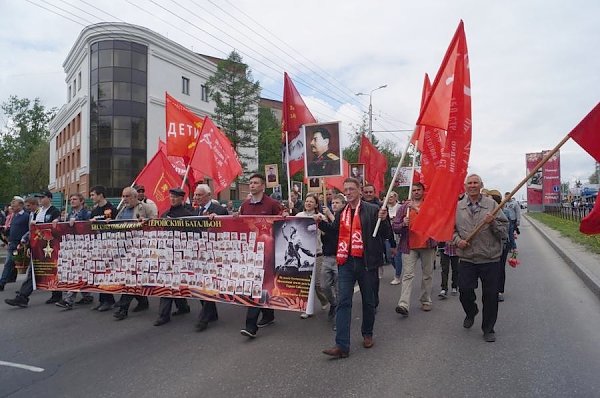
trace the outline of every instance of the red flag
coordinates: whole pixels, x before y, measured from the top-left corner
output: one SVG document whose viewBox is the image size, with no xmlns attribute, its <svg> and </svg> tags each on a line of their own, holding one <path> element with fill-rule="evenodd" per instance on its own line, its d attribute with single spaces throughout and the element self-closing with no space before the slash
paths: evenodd
<svg viewBox="0 0 600 398">
<path fill-rule="evenodd" d="M 170 208 L 169 189 L 181 186 L 182 179 L 175 170 L 165 154 L 159 150 L 140 172 L 134 181 L 138 185 L 144 185 L 146 188 L 146 196 L 155 202 L 157 206 L 159 216 Z"/>
<path fill-rule="evenodd" d="M 457 79 L 456 72 L 457 62 L 459 41 L 465 39 L 463 21 L 461 20 L 453 38 L 449 46 L 433 84 L 431 92 L 426 100 L 416 124 L 438 128 L 447 131 L 449 120 L 451 100 L 454 95 L 454 84 Z M 461 56 L 468 70 L 468 60 L 465 53 L 460 53 Z M 470 87 L 464 86 L 464 90 L 470 90 Z"/>
<path fill-rule="evenodd" d="M 600 162 L 600 101 L 569 134 L 571 138 L 575 141 L 597 161 Z"/>
<path fill-rule="evenodd" d="M 326 187 L 332 187 L 336 188 L 343 193 L 344 189 L 343 185 L 345 179 L 349 177 L 349 166 L 348 162 L 344 159 L 342 159 L 342 176 L 332 177 L 328 177 L 324 178 Z"/>
<path fill-rule="evenodd" d="M 217 193 L 228 187 L 243 170 L 236 153 L 231 143 L 225 134 L 218 129 L 209 117 L 206 117 L 194 152 L 189 163 L 191 167 L 214 180 L 214 192 Z"/>
<path fill-rule="evenodd" d="M 187 167 L 185 162 L 183 158 L 178 156 L 167 156 L 167 157 L 178 174 L 183 178 L 186 172 Z M 202 179 L 202 175 L 197 172 L 195 174 L 193 169 L 189 169 L 187 176 L 186 183 L 190 193 L 194 191 L 197 184 Z M 166 143 L 159 139 L 159 150 L 163 152 L 166 156 L 167 152 Z"/>
<path fill-rule="evenodd" d="M 424 201 L 411 229 L 439 241 L 446 241 L 451 239 L 453 233 L 458 195 L 461 193 L 467 171 L 471 140 L 471 112 L 470 79 L 467 45 L 462 20 L 446 54 L 445 60 L 450 59 L 456 63 L 452 66 L 443 64 L 435 82 L 439 83 L 446 70 L 452 70 L 453 81 L 451 97 L 447 98 L 448 104 L 436 102 L 436 106 L 448 108 L 450 112 L 446 117 L 447 135 L 441 161 L 430 188 L 426 190 Z M 434 91 L 428 99 L 435 97 L 436 84 L 434 83 Z M 429 119 L 423 120 L 423 124 L 430 123 Z M 435 127 L 444 128 L 440 127 L 439 122 Z"/>
<path fill-rule="evenodd" d="M 305 124 L 316 123 L 316 120 L 308 109 L 296 88 L 286 72 L 285 71 L 284 76 L 283 111 L 282 122 L 282 143 L 285 148 L 286 140 L 285 132 L 287 132 L 288 139 L 289 154 L 284 148 L 284 152 L 289 160 L 289 170 L 290 176 L 302 170 L 304 166 L 304 150 L 306 143 L 303 142 L 304 138 L 300 133 L 300 127 Z M 285 157 L 282 161 L 286 162 Z"/>
<path fill-rule="evenodd" d="M 442 130 L 422 125 L 419 126 L 418 149 L 421 154 L 421 164 L 422 178 L 420 182 L 424 184 L 426 188 L 431 187 L 434 177 L 441 160 L 442 151 L 445 141 L 445 132 Z M 431 90 L 431 84 L 426 73 L 423 86 L 421 106 L 422 110 L 426 100 Z"/>
<path fill-rule="evenodd" d="M 598 162 L 600 162 L 600 103 L 598 103 L 568 135 L 574 140 Z M 596 234 L 600 233 L 600 209 L 599 200 L 596 200 L 593 210 L 581 221 L 580 228 L 580 232 L 587 234 Z"/>
<path fill-rule="evenodd" d="M 365 163 L 365 177 L 366 181 L 374 186 L 376 194 L 377 196 L 384 188 L 385 173 L 387 172 L 387 158 L 369 141 L 365 135 L 362 135 L 359 152 L 358 163 Z"/>
<path fill-rule="evenodd" d="M 182 157 L 186 161 L 190 158 L 194 152 L 195 146 L 202 127 L 203 119 L 193 113 L 167 93 L 165 93 L 166 99 L 166 107 L 165 105 L 166 114 L 167 155 Z"/>
<path fill-rule="evenodd" d="M 588 234 L 596 234 L 600 233 L 600 200 L 597 199 L 592 210 L 586 217 L 582 219 L 579 229 L 581 233 Z"/>
</svg>

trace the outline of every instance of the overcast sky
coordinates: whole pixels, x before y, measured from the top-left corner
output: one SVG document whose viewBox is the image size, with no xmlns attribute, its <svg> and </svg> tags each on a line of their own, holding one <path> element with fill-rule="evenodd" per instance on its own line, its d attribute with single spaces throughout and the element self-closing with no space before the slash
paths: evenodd
<svg viewBox="0 0 600 398">
<path fill-rule="evenodd" d="M 424 72 L 434 78 L 446 49 L 460 19 L 464 20 L 470 59 L 473 131 L 470 171 L 481 175 L 487 187 L 510 191 L 525 174 L 525 153 L 552 148 L 600 101 L 600 2 L 596 1 L 445 1 L 306 1 L 162 0 L 158 1 L 126 0 L 0 0 L 0 101 L 12 94 L 29 98 L 40 97 L 47 107 L 60 107 L 67 100 L 62 63 L 84 25 L 104 21 L 123 21 L 147 27 L 197 52 L 224 57 L 234 48 L 238 51 L 263 86 L 263 97 L 281 99 L 283 72 L 287 70 L 318 121 L 342 120 L 345 133 L 358 124 L 368 108 L 369 96 L 357 97 L 355 93 L 368 91 L 385 84 L 389 86 L 373 93 L 374 131 L 379 140 L 389 139 L 404 148 L 408 133 L 396 130 L 411 130 L 418 115 Z M 561 151 L 562 179 L 572 181 L 577 178 L 585 182 L 594 169 L 594 160 L 573 142 L 568 142 Z"/>
</svg>

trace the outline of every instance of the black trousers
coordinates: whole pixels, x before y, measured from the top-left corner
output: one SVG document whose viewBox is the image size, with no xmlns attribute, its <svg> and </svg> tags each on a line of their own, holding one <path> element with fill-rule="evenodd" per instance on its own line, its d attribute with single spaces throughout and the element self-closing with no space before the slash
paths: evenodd
<svg viewBox="0 0 600 398">
<path fill-rule="evenodd" d="M 199 315 L 199 322 L 209 322 L 218 320 L 218 314 L 217 310 L 216 303 L 212 301 L 207 301 L 201 300 L 202 308 Z"/>
<path fill-rule="evenodd" d="M 452 270 L 451 288 L 458 288 L 458 268 L 459 256 L 449 256 L 442 252 L 440 254 L 441 272 L 442 280 L 441 285 L 441 289 L 448 291 L 448 283 L 450 265 Z"/>
<path fill-rule="evenodd" d="M 174 301 L 177 309 L 182 309 L 189 308 L 189 306 L 186 299 L 182 298 L 165 298 L 160 298 L 159 311 L 159 318 L 166 319 L 170 319 L 172 306 L 173 301 Z"/>
<path fill-rule="evenodd" d="M 497 298 L 498 288 L 498 262 L 494 262 L 479 264 L 475 264 L 463 261 L 459 261 L 459 278 L 460 300 L 466 315 L 471 318 L 475 317 L 478 309 L 476 302 L 476 297 L 475 290 L 478 286 L 478 279 L 481 279 L 482 289 L 482 301 L 483 305 L 482 324 L 482 329 L 484 333 L 489 333 L 494 332 L 494 326 L 497 320 L 498 304 Z"/>
<path fill-rule="evenodd" d="M 119 302 L 119 307 L 123 310 L 128 311 L 129 307 L 131 303 L 134 298 L 137 300 L 140 305 L 149 305 L 147 296 L 122 294 L 120 299 Z"/>
<path fill-rule="evenodd" d="M 498 265 L 499 266 L 499 270 L 498 293 L 504 293 L 505 286 L 506 272 L 506 263 L 507 259 L 510 249 L 510 245 L 508 241 L 507 241 L 503 248 L 502 256 Z"/>
<path fill-rule="evenodd" d="M 99 302 L 102 303 L 113 304 L 115 303 L 114 296 L 111 294 L 104 293 L 100 293 L 99 296 Z"/>
<path fill-rule="evenodd" d="M 274 319 L 274 310 L 265 308 L 253 307 L 249 307 L 247 311 L 246 322 L 246 330 L 255 333 L 257 332 L 258 328 L 257 324 L 260 313 L 262 313 L 265 320 L 270 320 Z"/>
</svg>

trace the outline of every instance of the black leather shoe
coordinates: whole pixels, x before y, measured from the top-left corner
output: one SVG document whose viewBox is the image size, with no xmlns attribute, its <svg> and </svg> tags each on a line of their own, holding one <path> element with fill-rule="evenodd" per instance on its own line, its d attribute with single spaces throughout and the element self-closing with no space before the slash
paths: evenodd
<svg viewBox="0 0 600 398">
<path fill-rule="evenodd" d="M 208 327 L 208 322 L 204 321 L 199 321 L 196 325 L 196 331 L 201 332 L 207 329 Z"/>
<path fill-rule="evenodd" d="M 123 320 L 127 318 L 128 316 L 128 312 L 125 310 L 120 310 L 113 314 L 113 316 L 118 320 Z"/>
<path fill-rule="evenodd" d="M 473 318 L 466 316 L 463 322 L 463 327 L 468 329 L 472 327 L 474 323 L 474 318 Z"/>
<path fill-rule="evenodd" d="M 0 291 L 4 291 L 5 285 L 4 284 L 0 284 Z"/>
<path fill-rule="evenodd" d="M 496 340 L 495 333 L 491 332 L 493 333 L 484 333 L 483 337 L 486 342 L 495 342 Z"/>
<path fill-rule="evenodd" d="M 171 314 L 174 316 L 182 315 L 190 313 L 190 308 L 191 307 L 187 306 L 178 309 Z"/>
<path fill-rule="evenodd" d="M 5 303 L 11 306 L 15 306 L 23 308 L 27 308 L 28 306 L 28 299 L 24 298 L 20 296 L 17 296 L 13 299 L 5 299 Z"/>
<path fill-rule="evenodd" d="M 153 325 L 156 326 L 161 326 L 171 321 L 169 320 L 171 319 L 159 317 L 154 323 Z"/>
</svg>

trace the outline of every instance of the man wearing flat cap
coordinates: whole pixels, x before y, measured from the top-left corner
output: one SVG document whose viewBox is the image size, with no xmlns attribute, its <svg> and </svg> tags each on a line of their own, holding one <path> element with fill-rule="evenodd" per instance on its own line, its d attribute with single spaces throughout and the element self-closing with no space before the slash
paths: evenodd
<svg viewBox="0 0 600 398">
<path fill-rule="evenodd" d="M 137 191 L 138 195 L 138 200 L 151 206 L 155 209 L 156 213 L 158 213 L 158 208 L 155 202 L 145 196 L 145 187 L 142 185 L 135 185 L 133 188 Z"/>
<path fill-rule="evenodd" d="M 162 326 L 170 321 L 172 304 L 174 300 L 177 310 L 172 315 L 176 316 L 186 314 L 191 311 L 186 299 L 182 298 L 170 298 L 160 297 L 159 316 L 153 326 Z M 180 188 L 173 188 L 169 190 L 171 207 L 160 218 L 177 218 L 193 216 L 193 211 L 184 205 L 185 191 Z"/>
</svg>

